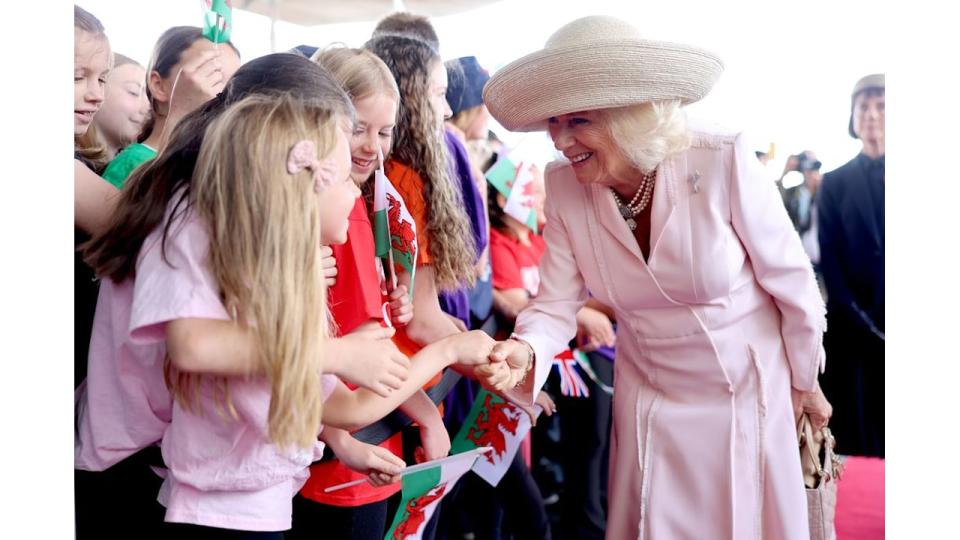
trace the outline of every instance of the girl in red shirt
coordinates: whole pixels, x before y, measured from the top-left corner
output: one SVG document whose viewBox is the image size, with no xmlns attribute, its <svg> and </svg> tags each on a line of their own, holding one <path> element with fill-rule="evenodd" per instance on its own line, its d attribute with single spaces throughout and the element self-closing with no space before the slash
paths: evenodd
<svg viewBox="0 0 960 540">
<path fill-rule="evenodd" d="M 400 483 L 382 484 L 394 479 L 386 478 L 325 494 L 326 487 L 365 477 L 337 459 L 314 464 L 311 468 L 311 476 L 295 500 L 293 529 L 289 538 L 326 537 L 380 540 L 392 516 L 388 507 L 388 499 L 400 490 Z M 369 51 L 339 47 L 318 51 L 312 59 L 332 73 L 351 97 L 358 117 L 351 143 L 353 180 L 361 186 L 367 183 L 378 166 L 378 153 L 390 154 L 400 95 L 387 65 Z M 378 269 L 372 229 L 365 200 L 361 197 L 357 201 L 349 217 L 348 240 L 344 245 L 332 246 L 337 268 L 336 282 L 329 290 L 328 304 L 341 336 L 385 325 L 381 287 L 382 271 Z M 420 460 L 431 460 L 446 456 L 450 448 L 450 440 L 436 406 L 421 389 L 402 405 L 400 410 L 418 423 L 422 446 L 416 450 Z M 399 285 L 389 296 L 392 325 L 403 326 L 414 316 L 406 287 Z M 402 435 L 398 432 L 376 447 L 367 444 L 369 453 L 386 451 L 403 458 Z"/>
</svg>

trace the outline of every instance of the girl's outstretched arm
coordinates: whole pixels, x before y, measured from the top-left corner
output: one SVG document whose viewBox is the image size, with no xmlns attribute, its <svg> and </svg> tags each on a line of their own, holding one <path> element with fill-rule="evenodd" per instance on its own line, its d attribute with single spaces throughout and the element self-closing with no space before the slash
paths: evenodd
<svg viewBox="0 0 960 540">
<path fill-rule="evenodd" d="M 471 331 L 450 336 L 425 347 L 411 358 L 411 367 L 408 376 L 399 389 L 395 390 L 387 397 L 382 397 L 364 387 L 352 392 L 341 382 L 324 404 L 323 424 L 353 431 L 382 418 L 408 399 L 438 372 L 456 362 L 470 366 L 487 363 L 489 354 L 494 344 L 494 340 L 481 331 Z"/>
<path fill-rule="evenodd" d="M 167 350 L 173 364 L 179 371 L 225 376 L 264 375 L 263 366 L 258 356 L 255 337 L 249 329 L 233 321 L 201 318 L 182 318 L 170 321 L 165 326 Z M 355 332 L 343 338 L 328 340 L 324 346 L 324 371 L 334 374 L 362 387 L 368 388 L 383 396 L 398 388 L 407 377 L 409 361 L 389 340 L 395 330 L 389 328 L 377 328 L 366 331 Z"/>
</svg>

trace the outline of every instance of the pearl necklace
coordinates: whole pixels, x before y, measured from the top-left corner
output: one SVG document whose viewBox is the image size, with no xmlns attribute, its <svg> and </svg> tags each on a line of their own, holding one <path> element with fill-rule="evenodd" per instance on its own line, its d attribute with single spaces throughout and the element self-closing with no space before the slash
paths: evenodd
<svg viewBox="0 0 960 540">
<path fill-rule="evenodd" d="M 626 204 L 624 204 L 618 194 L 611 188 L 615 201 L 621 214 L 631 231 L 635 231 L 638 226 L 634 217 L 643 211 L 651 201 L 653 189 L 656 177 L 656 169 L 643 175 L 643 182 L 630 202 Z"/>
</svg>

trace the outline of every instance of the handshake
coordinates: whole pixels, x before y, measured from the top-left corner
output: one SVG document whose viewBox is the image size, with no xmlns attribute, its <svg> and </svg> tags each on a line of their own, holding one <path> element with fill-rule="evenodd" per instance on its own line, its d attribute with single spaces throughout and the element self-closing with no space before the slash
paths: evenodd
<svg viewBox="0 0 960 540">
<path fill-rule="evenodd" d="M 527 374 L 533 366 L 533 350 L 527 343 L 514 339 L 498 342 L 479 330 L 463 332 L 449 336 L 427 346 L 416 353 L 412 360 L 399 351 L 390 339 L 394 333 L 394 328 L 377 328 L 357 332 L 333 341 L 339 343 L 341 350 L 327 357 L 329 364 L 336 364 L 341 369 L 330 369 L 342 378 L 359 386 L 368 388 L 385 398 L 401 387 L 412 370 L 431 369 L 433 373 L 446 367 L 452 367 L 461 373 L 477 380 L 487 389 L 499 393 L 513 388 L 524 382 Z"/>
<path fill-rule="evenodd" d="M 488 389 L 499 393 L 525 383 L 527 373 L 533 368 L 534 351 L 528 343 L 512 338 L 498 343 L 481 331 L 475 330 L 446 338 L 458 341 L 457 363 L 461 366 L 472 367 L 472 376 Z"/>
</svg>

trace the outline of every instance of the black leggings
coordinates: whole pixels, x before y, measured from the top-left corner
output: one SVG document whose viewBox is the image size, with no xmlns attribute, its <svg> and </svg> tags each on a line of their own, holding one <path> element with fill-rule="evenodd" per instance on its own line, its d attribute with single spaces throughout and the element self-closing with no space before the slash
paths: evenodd
<svg viewBox="0 0 960 540">
<path fill-rule="evenodd" d="M 218 528 L 192 524 L 170 523 L 166 525 L 169 532 L 168 538 L 179 540 L 284 540 L 284 533 L 279 531 L 274 532 L 246 531 Z"/>
<path fill-rule="evenodd" d="M 165 509 L 156 499 L 163 480 L 151 470 L 150 465 L 163 462 L 159 457 L 159 448 L 151 447 L 129 457 L 104 471 L 96 472 L 74 470 L 76 540 L 97 540 L 111 538 L 139 538 L 151 540 L 169 538 L 164 521 Z"/>
<path fill-rule="evenodd" d="M 382 540 L 387 528 L 390 524 L 400 499 L 400 494 L 398 493 L 386 500 L 353 507 L 341 507 L 314 502 L 297 494 L 293 501 L 293 526 L 286 536 L 287 540 L 317 540 L 321 539 Z"/>
</svg>

